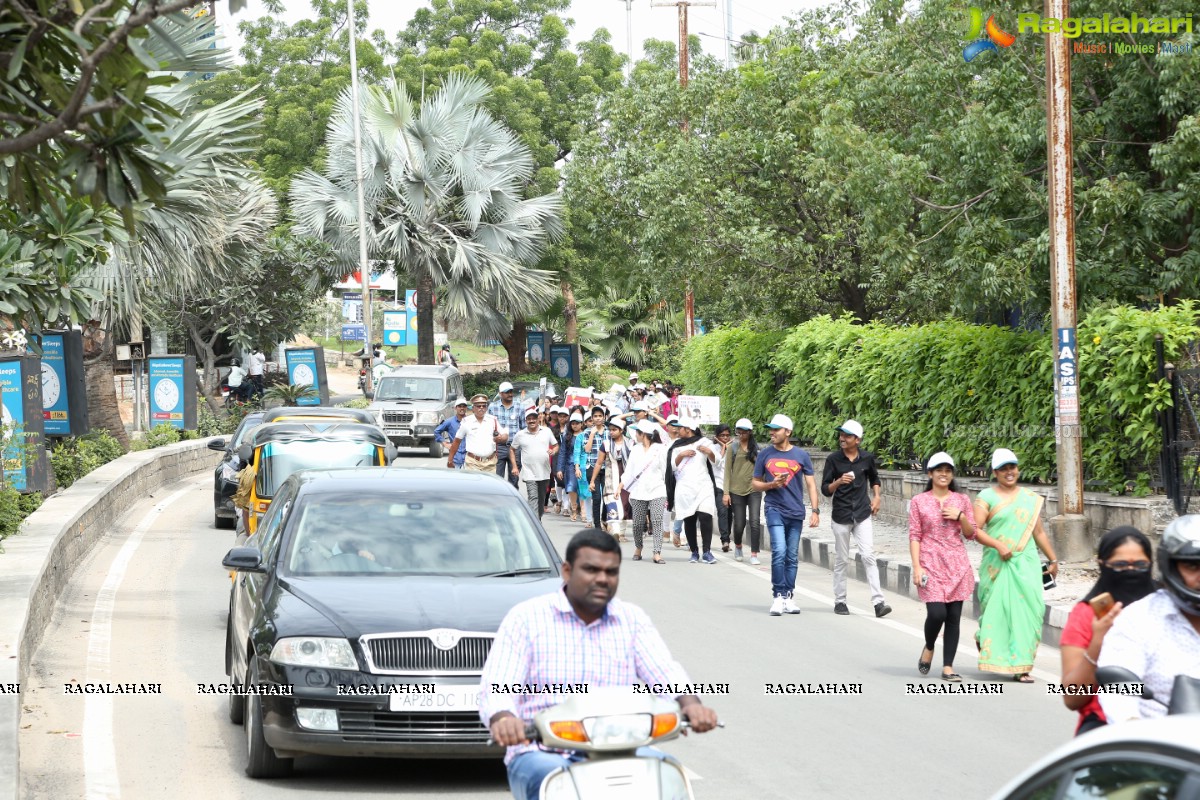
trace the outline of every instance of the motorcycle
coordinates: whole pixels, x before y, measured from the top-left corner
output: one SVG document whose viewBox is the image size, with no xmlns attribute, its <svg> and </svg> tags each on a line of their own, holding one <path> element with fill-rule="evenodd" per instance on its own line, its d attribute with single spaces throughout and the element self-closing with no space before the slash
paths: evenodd
<svg viewBox="0 0 1200 800">
<path fill-rule="evenodd" d="M 545 800 L 694 800 L 690 782 L 681 763 L 672 756 L 638 755 L 638 748 L 678 738 L 689 726 L 676 701 L 652 695 L 633 694 L 623 689 L 602 689 L 583 696 L 574 697 L 537 714 L 525 733 L 529 739 L 555 749 L 572 750 L 588 757 L 546 776 L 539 795 Z"/>
</svg>

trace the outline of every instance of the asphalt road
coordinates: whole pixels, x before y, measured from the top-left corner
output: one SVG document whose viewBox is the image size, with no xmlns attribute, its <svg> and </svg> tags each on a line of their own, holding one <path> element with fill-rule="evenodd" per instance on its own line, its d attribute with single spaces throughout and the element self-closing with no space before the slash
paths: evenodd
<svg viewBox="0 0 1200 800">
<path fill-rule="evenodd" d="M 797 600 L 803 614 L 769 618 L 769 571 L 724 559 L 716 566 L 694 565 L 667 543 L 667 567 L 625 560 L 619 595 L 646 608 L 694 682 L 729 684 L 729 694 L 709 697 L 727 727 L 666 744 L 693 773 L 698 798 L 937 798 L 984 798 L 1036 758 L 1070 737 L 1074 719 L 1045 686 L 1057 676 L 1058 650 L 1042 648 L 1036 685 L 997 682 L 995 695 L 913 695 L 907 687 L 942 683 L 917 673 L 923 607 L 910 600 L 889 598 L 896 611 L 883 621 L 873 618 L 864 584 L 851 583 L 852 617 L 833 615 L 829 572 L 801 564 Z M 293 798 L 297 792 L 332 798 L 390 794 L 412 797 L 509 798 L 502 765 L 497 762 L 300 759 L 293 779 L 255 782 L 243 776 L 244 739 L 226 717 L 224 698 L 196 694 L 196 683 L 221 683 L 229 582 L 219 563 L 234 537 L 211 527 L 211 473 L 167 487 L 136 505 L 79 569 L 63 595 L 25 686 L 20 767 L 26 798 L 155 798 L 204 794 L 226 798 Z M 122 696 L 68 694 L 65 683 L 106 682 L 161 684 L 161 694 Z M 765 684 L 861 684 L 861 694 L 769 695 Z M 973 622 L 965 621 L 957 667 L 969 683 L 989 680 L 973 667 Z M 561 553 L 577 525 L 547 516 L 546 525 Z M 442 463 L 408 450 L 404 465 L 437 467 Z"/>
</svg>

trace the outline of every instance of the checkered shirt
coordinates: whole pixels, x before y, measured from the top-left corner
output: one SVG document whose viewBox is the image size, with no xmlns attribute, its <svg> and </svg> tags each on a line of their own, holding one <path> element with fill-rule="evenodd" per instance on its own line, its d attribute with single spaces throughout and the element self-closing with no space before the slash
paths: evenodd
<svg viewBox="0 0 1200 800">
<path fill-rule="evenodd" d="M 510 407 L 506 408 L 501 401 L 497 400 L 490 405 L 488 413 L 497 418 L 499 425 L 507 430 L 509 437 L 507 442 L 498 446 L 498 450 L 503 454 L 506 454 L 513 438 L 521 430 L 525 427 L 523 412 L 519 404 L 514 401 Z"/>
<path fill-rule="evenodd" d="M 493 684 L 514 684 L 537 685 L 568 683 L 587 683 L 589 691 L 613 687 L 631 688 L 635 684 L 687 684 L 690 680 L 681 665 L 674 659 L 646 613 L 639 607 L 614 598 L 609 602 L 605 616 L 587 625 L 575 613 L 563 590 L 521 602 L 509 611 L 500 627 L 485 664 L 481 680 L 480 717 L 486 726 L 498 712 L 507 711 L 528 723 L 538 713 L 564 700 L 563 694 L 507 694 L 490 691 Z M 534 744 L 509 746 L 505 758 L 505 764 L 522 753 L 539 748 Z"/>
</svg>

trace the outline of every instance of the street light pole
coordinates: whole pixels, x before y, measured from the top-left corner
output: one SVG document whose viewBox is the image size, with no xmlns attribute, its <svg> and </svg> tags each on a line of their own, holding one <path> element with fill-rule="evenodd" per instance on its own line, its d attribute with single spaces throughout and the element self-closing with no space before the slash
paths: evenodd
<svg viewBox="0 0 1200 800">
<path fill-rule="evenodd" d="M 626 76 L 631 75 L 634 61 L 632 25 L 632 4 L 633 0 L 623 0 L 626 7 L 627 49 L 628 63 L 626 69 Z"/>
<path fill-rule="evenodd" d="M 1050 520 L 1056 555 L 1062 560 L 1081 561 L 1091 557 L 1093 549 L 1087 539 L 1088 523 L 1083 504 L 1081 435 L 1078 384 L 1075 248 L 1073 221 L 1073 138 L 1071 116 L 1070 41 L 1060 33 L 1046 33 L 1047 126 L 1051 292 L 1055 359 L 1055 426 L 1057 453 L 1058 514 Z M 1045 0 L 1046 18 L 1067 19 L 1069 0 Z"/>
<path fill-rule="evenodd" d="M 354 0 L 347 0 L 352 101 L 353 143 L 355 153 L 355 179 L 358 216 L 359 268 L 362 286 L 362 313 L 365 332 L 364 354 L 369 370 L 373 365 L 372 323 L 370 281 L 371 275 L 368 254 L 366 231 L 367 226 L 363 185 L 363 174 L 360 121 L 360 106 L 356 51 L 356 28 L 354 8 Z"/>
</svg>

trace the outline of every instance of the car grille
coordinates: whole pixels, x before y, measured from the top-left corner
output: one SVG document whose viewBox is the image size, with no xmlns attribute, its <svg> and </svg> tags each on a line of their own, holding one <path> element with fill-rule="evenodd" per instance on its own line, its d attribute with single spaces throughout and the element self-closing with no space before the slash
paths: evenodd
<svg viewBox="0 0 1200 800">
<path fill-rule="evenodd" d="M 385 424 L 411 424 L 415 414 L 411 411 L 384 411 L 382 416 Z"/>
<path fill-rule="evenodd" d="M 464 636 L 448 651 L 436 646 L 431 638 L 424 636 L 393 636 L 367 639 L 365 643 L 368 647 L 374 673 L 420 674 L 426 675 L 445 674 L 476 674 L 481 673 L 493 640 L 485 636 Z"/>
<path fill-rule="evenodd" d="M 342 737 L 345 741 L 402 743 L 488 744 L 489 733 L 476 712 L 416 713 L 345 710 L 338 708 L 338 714 Z"/>
</svg>

